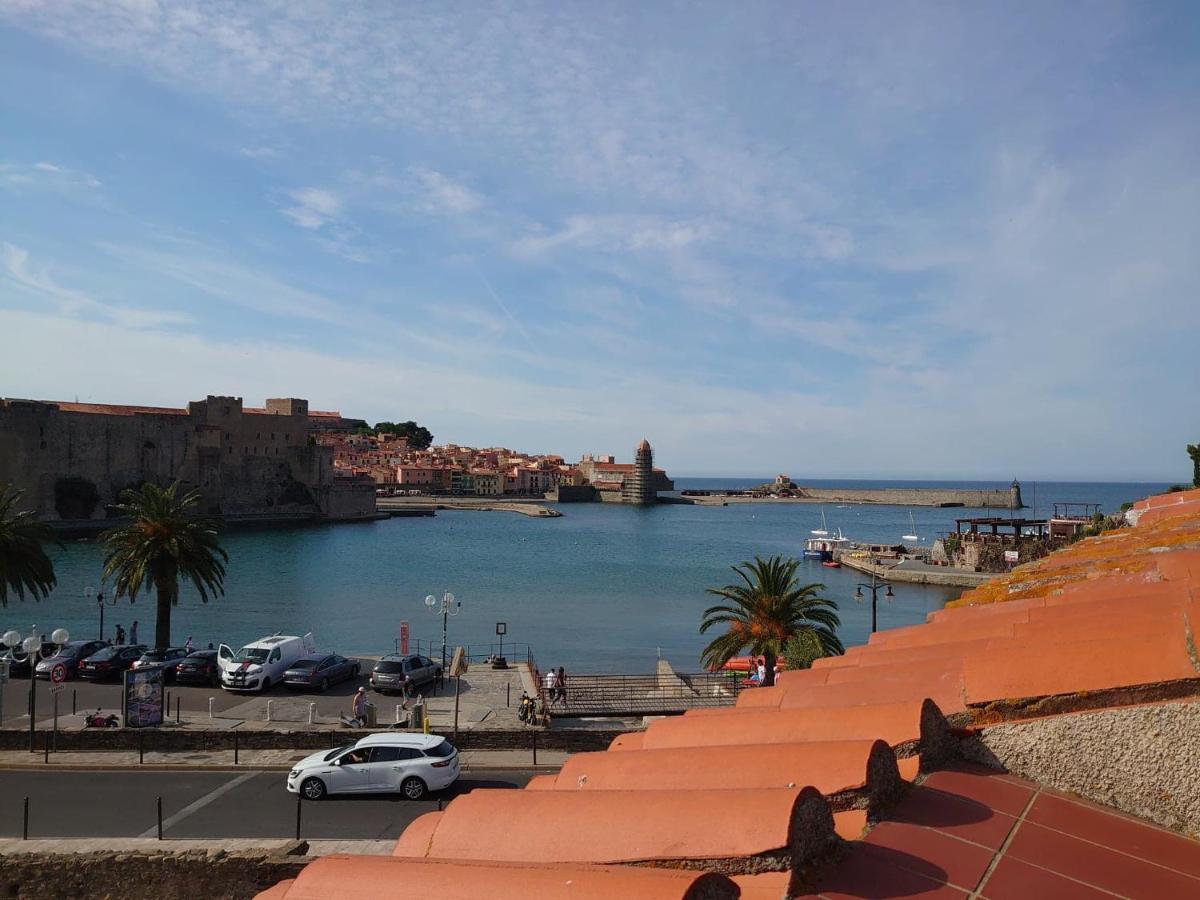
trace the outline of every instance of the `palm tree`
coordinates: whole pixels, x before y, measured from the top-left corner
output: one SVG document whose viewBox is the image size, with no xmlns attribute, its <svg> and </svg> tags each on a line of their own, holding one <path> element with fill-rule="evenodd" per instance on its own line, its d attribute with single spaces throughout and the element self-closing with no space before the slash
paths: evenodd
<svg viewBox="0 0 1200 900">
<path fill-rule="evenodd" d="M 839 655 L 845 650 L 836 632 L 840 625 L 836 602 L 819 596 L 824 587 L 820 584 L 798 585 L 796 577 L 799 561 L 776 556 L 768 560 L 760 558 L 732 567 L 744 583 L 708 589 L 708 593 L 721 597 L 728 602 L 707 608 L 700 629 L 702 634 L 718 624 L 729 624 L 727 632 L 711 641 L 702 653 L 702 663 L 712 669 L 719 668 L 744 649 L 755 655 L 764 657 L 765 667 L 764 685 L 774 685 L 775 665 L 785 643 L 798 634 L 809 632 L 817 639 L 824 655 Z"/>
<path fill-rule="evenodd" d="M 7 606 L 9 590 L 13 590 L 19 599 L 24 600 L 27 591 L 36 601 L 46 597 L 56 583 L 53 565 L 43 548 L 43 544 L 57 541 L 49 527 L 37 521 L 33 511 L 15 509 L 24 492 L 14 490 L 8 485 L 0 483 L 0 605 Z"/>
<path fill-rule="evenodd" d="M 113 508 L 119 515 L 130 519 L 130 523 L 109 530 L 101 536 L 109 549 L 104 564 L 104 577 L 115 577 L 115 596 L 129 596 L 132 602 L 143 587 L 153 586 L 157 600 L 155 647 L 171 647 L 171 609 L 178 601 L 180 577 L 190 580 L 205 603 L 211 596 L 223 595 L 224 564 L 229 558 L 218 542 L 220 524 L 213 520 L 192 517 L 191 511 L 200 501 L 200 492 L 193 489 L 177 500 L 178 481 L 165 488 L 147 481 L 140 489 L 126 489 L 120 496 L 121 502 Z"/>
</svg>

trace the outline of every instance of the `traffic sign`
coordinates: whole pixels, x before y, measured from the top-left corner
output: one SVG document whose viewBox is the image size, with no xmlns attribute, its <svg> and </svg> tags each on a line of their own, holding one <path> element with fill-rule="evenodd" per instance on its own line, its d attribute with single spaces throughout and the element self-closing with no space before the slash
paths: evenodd
<svg viewBox="0 0 1200 900">
<path fill-rule="evenodd" d="M 56 684 L 64 682 L 66 679 L 66 667 L 60 664 L 54 667 L 51 672 L 51 680 Z"/>
</svg>

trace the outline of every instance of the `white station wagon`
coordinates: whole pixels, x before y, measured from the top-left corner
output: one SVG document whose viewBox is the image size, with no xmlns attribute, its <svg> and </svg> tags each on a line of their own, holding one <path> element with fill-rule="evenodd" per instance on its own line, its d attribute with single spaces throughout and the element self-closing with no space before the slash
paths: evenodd
<svg viewBox="0 0 1200 900">
<path fill-rule="evenodd" d="M 310 800 L 321 800 L 327 795 L 355 793 L 398 793 L 410 800 L 420 800 L 430 791 L 440 790 L 452 784 L 460 775 L 459 755 L 455 747 L 441 736 L 399 732 L 371 734 L 351 745 L 316 753 L 298 762 L 288 774 L 287 790 Z"/>
</svg>

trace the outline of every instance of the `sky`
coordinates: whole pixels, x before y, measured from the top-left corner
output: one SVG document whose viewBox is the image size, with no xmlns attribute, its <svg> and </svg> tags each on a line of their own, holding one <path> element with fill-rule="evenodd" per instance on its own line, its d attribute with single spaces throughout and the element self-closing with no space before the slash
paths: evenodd
<svg viewBox="0 0 1200 900">
<path fill-rule="evenodd" d="M 630 455 L 643 435 L 672 474 L 1181 481 L 1191 477 L 1184 444 L 1200 441 L 1200 139 L 1200 7 L 1193 3 L 576 3 L 435 4 L 112 0 L 0 0 L 0 396 L 175 406 L 209 395 L 296 397 L 370 421 L 416 419 L 443 441 L 544 452 Z"/>
</svg>

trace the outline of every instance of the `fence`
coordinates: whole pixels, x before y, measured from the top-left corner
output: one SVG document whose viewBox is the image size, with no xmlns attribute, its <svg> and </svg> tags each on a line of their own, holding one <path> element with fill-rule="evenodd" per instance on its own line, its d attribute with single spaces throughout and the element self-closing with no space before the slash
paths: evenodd
<svg viewBox="0 0 1200 900">
<path fill-rule="evenodd" d="M 743 676 L 738 673 L 707 673 L 691 674 L 678 673 L 643 675 L 567 675 L 565 690 L 548 690 L 539 680 L 539 690 L 552 716 L 597 716 L 660 715 L 681 713 L 689 709 L 733 706 L 742 687 Z"/>
</svg>

